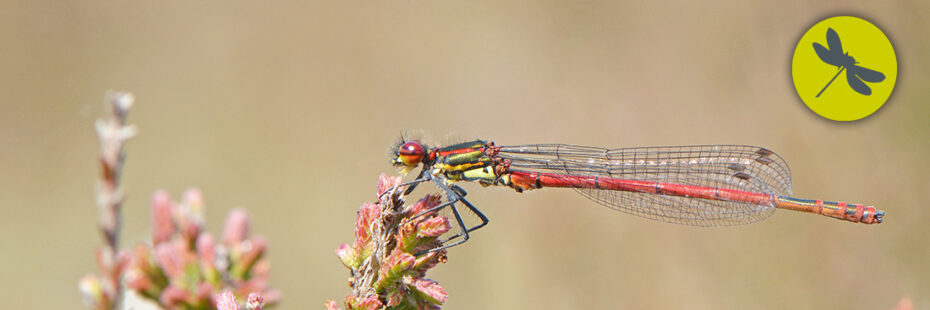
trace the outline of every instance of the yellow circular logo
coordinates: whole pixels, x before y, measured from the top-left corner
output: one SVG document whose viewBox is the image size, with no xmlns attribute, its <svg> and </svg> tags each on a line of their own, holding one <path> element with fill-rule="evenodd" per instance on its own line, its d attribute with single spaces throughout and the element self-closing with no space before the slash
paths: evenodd
<svg viewBox="0 0 930 310">
<path fill-rule="evenodd" d="M 897 72 L 897 59 L 891 43 L 881 30 L 871 23 L 863 19 L 849 16 L 839 16 L 826 19 L 813 26 L 802 36 L 795 50 L 792 62 L 792 76 L 796 90 L 802 101 L 814 112 L 825 118 L 837 121 L 853 121 L 869 116 L 880 108 L 890 96 L 896 82 Z"/>
</svg>

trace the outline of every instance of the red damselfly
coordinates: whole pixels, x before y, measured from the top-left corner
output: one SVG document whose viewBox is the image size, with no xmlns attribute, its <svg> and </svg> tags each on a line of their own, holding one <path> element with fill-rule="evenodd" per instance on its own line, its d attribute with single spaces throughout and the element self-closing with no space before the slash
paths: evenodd
<svg viewBox="0 0 930 310">
<path fill-rule="evenodd" d="M 394 151 L 393 165 L 412 169 L 422 165 L 422 170 L 414 181 L 406 183 L 408 194 L 420 182 L 432 181 L 446 193 L 448 201 L 422 214 L 449 207 L 461 231 L 445 240 L 442 249 L 468 241 L 470 232 L 488 224 L 488 218 L 465 198 L 466 192 L 454 183 L 458 181 L 474 181 L 486 186 L 507 186 L 519 192 L 548 187 L 572 188 L 590 200 L 613 209 L 650 219 L 696 226 L 726 226 L 752 223 L 768 218 L 777 208 L 813 213 L 848 221 L 869 224 L 881 223 L 885 213 L 870 206 L 831 201 L 791 198 L 791 174 L 786 162 L 774 152 L 761 147 L 741 145 L 708 145 L 622 148 L 612 149 L 561 144 L 536 144 L 500 146 L 488 141 L 477 140 L 444 147 L 431 148 L 421 142 L 402 140 Z M 460 203 L 478 216 L 480 223 L 467 228 L 455 204 Z"/>
</svg>

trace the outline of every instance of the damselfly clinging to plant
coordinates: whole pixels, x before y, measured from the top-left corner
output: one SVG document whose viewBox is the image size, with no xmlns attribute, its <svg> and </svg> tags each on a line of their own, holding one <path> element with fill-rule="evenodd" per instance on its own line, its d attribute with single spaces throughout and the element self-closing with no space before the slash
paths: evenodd
<svg viewBox="0 0 930 310">
<path fill-rule="evenodd" d="M 791 174 L 786 162 L 774 152 L 761 147 L 741 145 L 708 145 L 622 148 L 612 149 L 561 144 L 533 144 L 509 146 L 499 146 L 489 141 L 476 140 L 443 147 L 431 148 L 416 140 L 403 140 L 394 150 L 393 165 L 412 169 L 422 165 L 422 169 L 416 180 L 409 182 L 408 193 L 419 183 L 432 181 L 446 193 L 448 201 L 424 213 L 449 207 L 461 232 L 445 240 L 441 249 L 460 244 L 468 240 L 469 233 L 488 224 L 488 219 L 477 208 L 465 199 L 466 192 L 454 183 L 458 181 L 475 181 L 485 186 L 507 186 L 519 192 L 548 187 L 572 188 L 596 203 L 627 213 L 656 220 L 696 226 L 725 226 L 753 223 L 769 217 L 777 208 L 813 213 L 848 221 L 869 224 L 881 223 L 885 213 L 871 206 L 819 200 L 800 199 L 787 196 L 791 194 Z M 477 215 L 481 223 L 467 228 L 456 206 L 459 202 Z"/>
</svg>

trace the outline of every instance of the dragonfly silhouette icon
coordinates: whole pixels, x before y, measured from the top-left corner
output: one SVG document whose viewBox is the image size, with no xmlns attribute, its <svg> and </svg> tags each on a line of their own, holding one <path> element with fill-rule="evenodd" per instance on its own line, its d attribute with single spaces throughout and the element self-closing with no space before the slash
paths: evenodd
<svg viewBox="0 0 930 310">
<path fill-rule="evenodd" d="M 829 49 L 818 43 L 813 43 L 814 50 L 821 60 L 828 64 L 838 67 L 839 71 L 815 97 L 819 97 L 832 83 L 845 68 L 847 75 L 847 82 L 852 89 L 861 94 L 866 96 L 871 95 L 872 91 L 870 87 L 863 82 L 877 83 L 882 81 L 886 78 L 883 73 L 870 69 L 865 68 L 857 65 L 858 63 L 848 52 L 844 53 L 842 47 L 840 39 L 836 31 L 832 28 L 828 28 L 826 36 Z"/>
</svg>

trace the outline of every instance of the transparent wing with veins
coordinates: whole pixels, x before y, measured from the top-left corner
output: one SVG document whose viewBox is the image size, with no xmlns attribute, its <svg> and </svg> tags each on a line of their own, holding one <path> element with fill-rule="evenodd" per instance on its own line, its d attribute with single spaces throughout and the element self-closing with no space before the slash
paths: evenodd
<svg viewBox="0 0 930 310">
<path fill-rule="evenodd" d="M 729 189 L 773 195 L 788 195 L 791 191 L 791 177 L 789 168 L 781 157 L 766 149 L 760 147 L 740 145 L 707 145 L 627 148 L 611 149 L 561 144 L 535 144 L 528 145 L 504 146 L 500 148 L 499 157 L 511 160 L 510 170 L 537 171 L 573 176 L 592 176 Z M 583 196 L 607 207 L 646 218 L 675 223 L 700 226 L 726 226 L 752 223 L 767 218 L 775 211 L 774 205 L 662 195 L 658 194 L 588 188 L 574 188 Z"/>
</svg>

